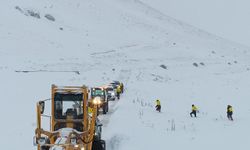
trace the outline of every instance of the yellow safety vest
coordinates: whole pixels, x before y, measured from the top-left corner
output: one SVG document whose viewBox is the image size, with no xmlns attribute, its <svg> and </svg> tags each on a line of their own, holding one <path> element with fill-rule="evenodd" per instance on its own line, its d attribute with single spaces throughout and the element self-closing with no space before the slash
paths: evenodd
<svg viewBox="0 0 250 150">
<path fill-rule="evenodd" d="M 121 90 L 120 86 L 118 86 L 117 91 L 119 94 L 121 91 Z"/>
<path fill-rule="evenodd" d="M 192 111 L 197 111 L 199 109 L 195 106 L 192 106 Z"/>
</svg>

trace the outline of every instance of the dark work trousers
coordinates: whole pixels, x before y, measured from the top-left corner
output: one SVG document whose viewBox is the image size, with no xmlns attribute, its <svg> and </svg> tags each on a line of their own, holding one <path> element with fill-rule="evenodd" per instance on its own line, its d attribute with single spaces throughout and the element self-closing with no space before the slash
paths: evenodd
<svg viewBox="0 0 250 150">
<path fill-rule="evenodd" d="M 156 105 L 155 108 L 156 106 L 156 111 L 162 112 L 161 111 L 161 105 Z"/>
<path fill-rule="evenodd" d="M 227 118 L 232 121 L 233 121 L 232 114 L 234 113 L 230 112 L 227 112 Z"/>
<path fill-rule="evenodd" d="M 196 111 L 194 109 L 190 114 L 191 117 L 193 117 L 193 114 L 195 118 L 196 116 Z"/>
<path fill-rule="evenodd" d="M 117 92 L 117 98 L 120 99 L 120 92 Z"/>
</svg>

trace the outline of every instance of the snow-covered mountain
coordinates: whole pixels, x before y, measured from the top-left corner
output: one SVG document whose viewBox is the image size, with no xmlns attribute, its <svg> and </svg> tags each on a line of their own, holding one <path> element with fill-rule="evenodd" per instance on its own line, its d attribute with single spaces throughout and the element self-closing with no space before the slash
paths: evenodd
<svg viewBox="0 0 250 150">
<path fill-rule="evenodd" d="M 190 0 L 186 1 L 180 0 L 140 0 L 147 4 L 173 17 L 200 28 L 225 38 L 242 43 L 249 46 L 250 44 L 249 42 L 250 32 L 249 28 L 250 24 L 248 17 L 250 13 L 249 7 L 250 3 L 249 0 L 237 0 L 239 1 L 231 0 L 208 0 L 210 1 L 202 0 Z"/>
<path fill-rule="evenodd" d="M 0 62 L 2 101 L 1 107 L 2 121 L 0 130 L 2 134 L 0 143 L 4 149 L 36 149 L 32 144 L 32 139 L 36 125 L 35 103 L 39 100 L 49 98 L 51 84 L 64 85 L 80 85 L 85 84 L 91 86 L 102 85 L 114 80 L 124 81 L 126 90 L 120 101 L 113 105 L 112 110 L 107 116 L 101 116 L 104 124 L 103 136 L 107 143 L 107 150 L 170 149 L 201 149 L 205 150 L 216 149 L 246 149 L 249 137 L 248 130 L 250 123 L 249 93 L 248 88 L 250 82 L 249 78 L 250 62 L 249 58 L 250 54 L 249 48 L 220 38 L 175 19 L 163 13 L 150 5 L 138 0 L 38 0 L 9 0 L 0 4 L 0 42 Z M 231 122 L 226 119 L 225 111 L 228 104 L 232 105 L 235 111 L 234 117 L 235 121 Z M 200 110 L 197 118 L 190 118 L 189 114 L 192 104 L 196 104 Z M 159 98 L 162 103 L 162 114 L 154 111 L 154 101 Z M 35 71 L 28 73 L 23 73 L 18 71 Z"/>
</svg>

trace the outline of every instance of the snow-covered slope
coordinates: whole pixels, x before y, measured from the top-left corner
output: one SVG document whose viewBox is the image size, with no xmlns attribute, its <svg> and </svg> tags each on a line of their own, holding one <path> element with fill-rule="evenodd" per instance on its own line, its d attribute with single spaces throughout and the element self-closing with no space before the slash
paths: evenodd
<svg viewBox="0 0 250 150">
<path fill-rule="evenodd" d="M 50 84 L 67 85 L 80 85 L 85 84 L 91 86 L 102 85 L 115 79 L 125 82 L 126 91 L 119 102 L 113 106 L 112 110 L 106 117 L 102 117 L 104 124 L 104 137 L 107 142 L 107 150 L 160 149 L 212 149 L 246 149 L 247 141 L 250 137 L 247 131 L 250 124 L 249 93 L 247 88 L 250 84 L 249 77 L 249 48 L 225 40 L 200 30 L 167 16 L 156 9 L 138 0 L 29 0 L 9 0 L 0 5 L 1 14 L 0 33 L 0 58 L 2 102 L 0 111 L 2 115 L 2 121 L 0 131 L 2 135 L 0 144 L 6 149 L 36 149 L 32 145 L 32 139 L 36 125 L 35 110 L 36 101 L 50 97 Z M 227 104 L 231 104 L 235 110 L 235 122 L 229 122 L 225 116 L 225 109 Z M 201 109 L 198 118 L 190 118 L 189 114 L 190 108 L 193 103 Z M 154 102 L 158 97 L 162 103 L 162 113 L 155 113 L 154 108 Z M 51 21 L 45 18 L 46 13 L 52 15 L 56 21 Z M 37 71 L 25 74 L 16 71 Z M 39 12 L 40 18 L 32 17 Z M 30 16 L 31 10 L 35 13 Z M 196 62 L 198 67 L 193 66 Z M 74 71 L 79 71 L 79 75 Z"/>
<path fill-rule="evenodd" d="M 208 0 L 210 1 L 202 0 L 190 0 L 186 1 L 180 0 L 140 0 L 173 17 L 200 28 L 208 31 L 215 34 L 244 44 L 249 46 L 250 45 L 249 41 L 250 33 L 249 27 L 250 23 L 248 19 L 247 19 L 250 13 L 249 7 L 250 3 L 249 0 L 237 0 L 239 1 L 231 0 Z"/>
</svg>

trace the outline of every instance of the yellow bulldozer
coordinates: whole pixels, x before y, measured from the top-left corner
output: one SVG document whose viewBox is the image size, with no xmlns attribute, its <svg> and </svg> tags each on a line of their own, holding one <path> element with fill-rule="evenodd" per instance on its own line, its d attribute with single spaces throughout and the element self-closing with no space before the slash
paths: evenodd
<svg viewBox="0 0 250 150">
<path fill-rule="evenodd" d="M 60 86 L 52 85 L 51 94 L 52 92 L 51 99 L 44 100 L 37 103 L 37 127 L 35 131 L 34 143 L 37 147 L 38 150 L 105 150 L 106 146 L 105 141 L 101 139 L 100 133 L 102 124 L 99 123 L 97 117 L 97 109 L 101 104 L 100 98 L 96 97 L 95 99 L 91 100 L 93 102 L 92 109 L 93 110 L 91 114 L 88 113 L 88 88 L 85 86 Z M 45 116 L 50 118 L 50 131 L 47 131 L 42 128 L 42 120 Z M 45 102 L 47 105 L 47 101 L 51 101 L 50 115 L 45 115 Z"/>
</svg>

